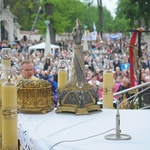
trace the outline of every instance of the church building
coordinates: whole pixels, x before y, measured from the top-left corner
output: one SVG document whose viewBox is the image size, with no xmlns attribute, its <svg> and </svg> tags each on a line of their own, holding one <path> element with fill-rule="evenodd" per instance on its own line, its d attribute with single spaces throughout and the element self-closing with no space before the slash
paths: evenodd
<svg viewBox="0 0 150 150">
<path fill-rule="evenodd" d="M 4 7 L 4 1 L 2 0 L 0 0 L 0 41 L 5 40 L 11 41 L 15 41 L 18 40 L 18 37 L 20 33 L 20 27 L 21 27 L 17 21 L 17 17 L 12 14 L 10 10 L 10 6 L 8 4 L 5 9 Z"/>
</svg>

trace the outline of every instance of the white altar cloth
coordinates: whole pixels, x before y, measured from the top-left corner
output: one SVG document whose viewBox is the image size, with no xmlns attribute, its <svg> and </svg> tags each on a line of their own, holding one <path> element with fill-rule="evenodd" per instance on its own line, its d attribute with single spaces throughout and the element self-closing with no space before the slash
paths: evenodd
<svg viewBox="0 0 150 150">
<path fill-rule="evenodd" d="M 18 124 L 19 138 L 22 145 L 25 150 L 50 150 L 51 146 L 59 142 L 69 140 L 76 140 L 88 137 L 102 133 L 116 127 L 116 110 L 110 109 L 103 109 L 102 112 L 92 112 L 87 115 L 78 115 L 70 113 L 61 113 L 57 114 L 54 110 L 46 114 L 21 114 L 23 113 L 18 114 Z M 104 138 L 106 135 L 115 133 L 117 131 L 113 130 L 104 134 L 87 139 L 75 142 L 63 142 L 53 147 L 51 150 L 128 150 L 150 150 L 150 110 L 120 110 L 120 120 L 121 124 L 120 125 L 121 133 L 130 135 L 132 137 L 131 140 L 118 141 L 108 140 Z"/>
</svg>

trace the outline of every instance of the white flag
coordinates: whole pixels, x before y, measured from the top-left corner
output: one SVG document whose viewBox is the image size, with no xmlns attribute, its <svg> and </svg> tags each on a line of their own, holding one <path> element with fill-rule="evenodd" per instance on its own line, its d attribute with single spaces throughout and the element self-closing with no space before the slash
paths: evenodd
<svg viewBox="0 0 150 150">
<path fill-rule="evenodd" d="M 96 26 L 94 21 L 93 23 L 93 28 L 95 32 L 96 30 Z"/>
</svg>

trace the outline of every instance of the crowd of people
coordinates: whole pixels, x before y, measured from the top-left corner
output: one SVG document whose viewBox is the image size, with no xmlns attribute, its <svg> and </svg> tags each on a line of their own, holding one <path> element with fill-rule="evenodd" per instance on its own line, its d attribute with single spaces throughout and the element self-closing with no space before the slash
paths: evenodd
<svg viewBox="0 0 150 150">
<path fill-rule="evenodd" d="M 69 40 L 62 41 L 57 41 L 57 43 L 60 47 L 60 51 L 56 49 L 54 54 L 49 53 L 46 57 L 43 50 L 29 51 L 26 43 L 23 38 L 20 42 L 10 46 L 8 41 L 4 40 L 0 42 L 0 50 L 7 47 L 12 49 L 11 65 L 15 67 L 17 75 L 21 78 L 28 79 L 34 76 L 34 79 L 41 79 L 49 81 L 53 86 L 53 91 L 55 94 L 58 87 L 58 71 L 60 66 L 60 62 L 64 61 L 66 69 L 68 72 L 68 82 L 70 77 L 70 70 L 71 62 L 73 54 L 74 47 L 73 46 L 73 41 Z M 125 42 L 120 43 L 120 40 L 112 41 L 108 44 L 107 42 L 101 41 L 97 41 L 89 41 L 89 51 L 84 53 L 84 58 L 86 78 L 87 82 L 93 85 L 93 86 L 97 91 L 100 99 L 102 99 L 103 91 L 103 72 L 107 69 L 108 65 L 114 73 L 114 92 L 116 92 L 130 87 L 130 72 L 129 49 L 129 44 Z M 141 83 L 150 82 L 150 53 L 148 50 L 147 44 L 142 51 L 143 58 L 142 62 L 141 77 Z M 34 41 L 31 45 L 41 42 L 41 38 L 39 41 Z M 135 85 L 137 85 L 139 81 L 135 80 Z M 2 55 L 0 52 L 0 58 L 2 61 Z M 119 99 L 121 98 L 116 96 L 114 99 Z"/>
</svg>

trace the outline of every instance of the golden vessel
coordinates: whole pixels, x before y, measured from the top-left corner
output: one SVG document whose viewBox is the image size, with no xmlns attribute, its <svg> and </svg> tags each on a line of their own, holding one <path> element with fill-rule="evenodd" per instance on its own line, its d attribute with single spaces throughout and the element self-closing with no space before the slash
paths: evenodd
<svg viewBox="0 0 150 150">
<path fill-rule="evenodd" d="M 51 85 L 48 81 L 42 80 L 20 80 L 17 85 L 17 96 L 18 108 L 20 112 L 33 113 L 42 113 L 44 114 L 54 109 L 54 104 L 52 98 L 52 89 Z"/>
</svg>

